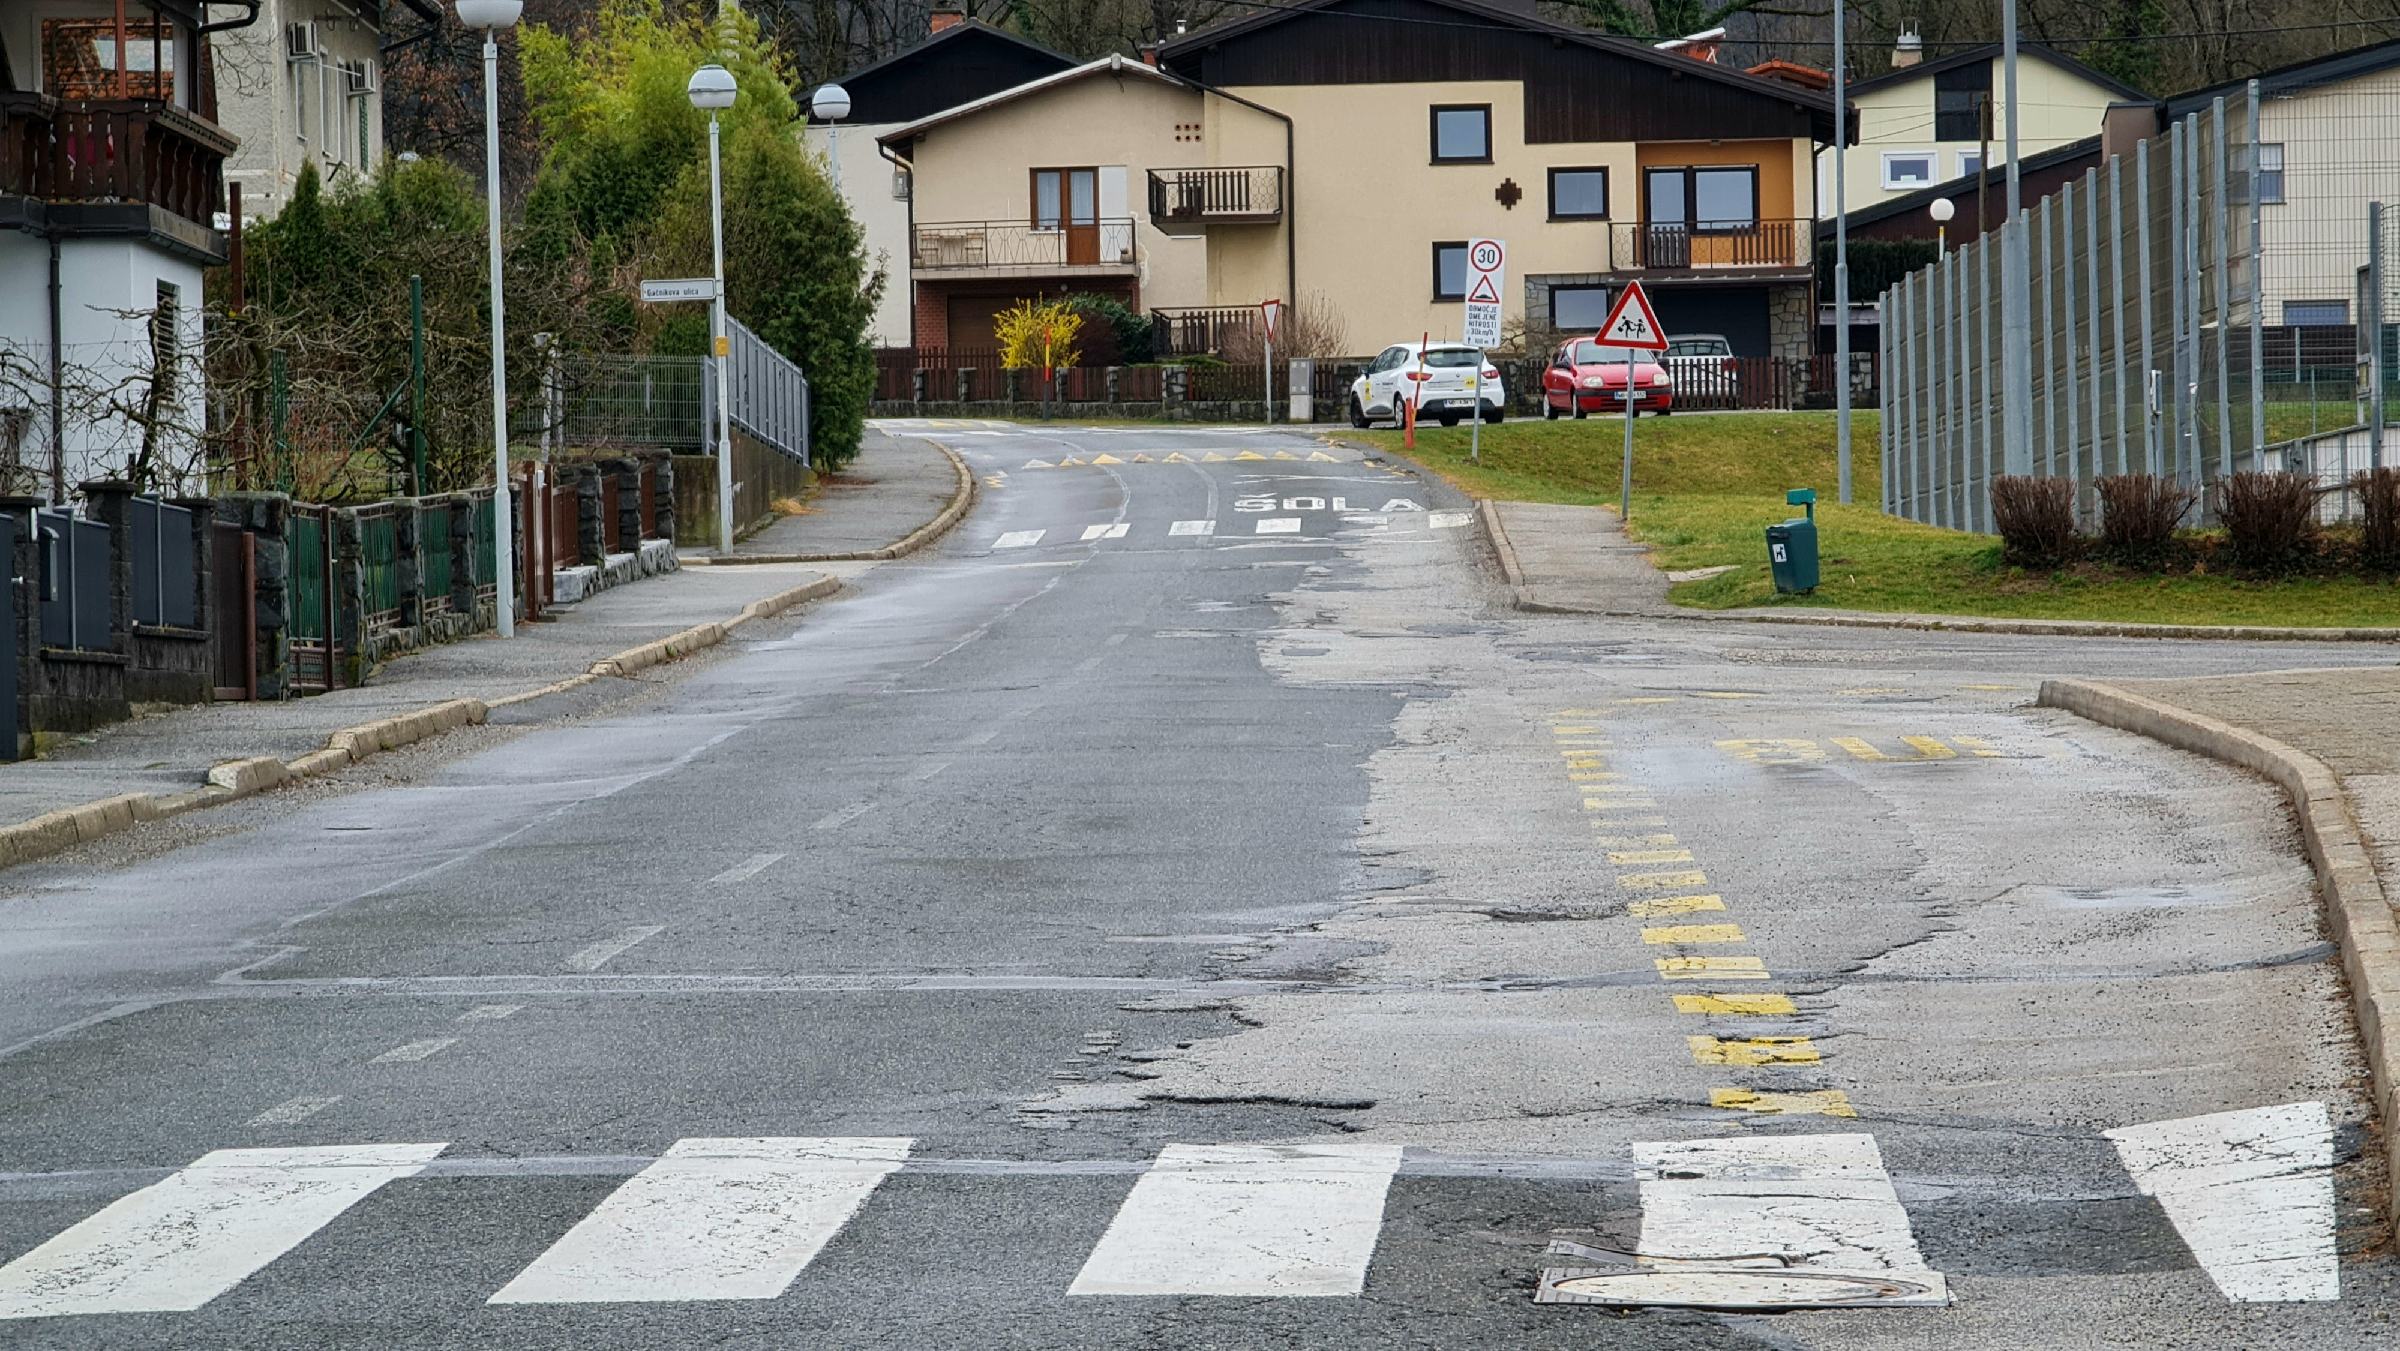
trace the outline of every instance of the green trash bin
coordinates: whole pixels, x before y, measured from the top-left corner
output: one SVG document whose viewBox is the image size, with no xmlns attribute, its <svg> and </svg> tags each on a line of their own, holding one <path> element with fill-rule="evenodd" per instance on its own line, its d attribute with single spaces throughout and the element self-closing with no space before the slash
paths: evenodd
<svg viewBox="0 0 2400 1351">
<path fill-rule="evenodd" d="M 1805 506 L 1807 517 L 1791 519 L 1767 526 L 1766 533 L 1772 578 L 1777 592 L 1787 594 L 1811 593 L 1818 586 L 1820 577 L 1817 529 L 1813 519 L 1816 496 L 1812 489 L 1797 489 L 1787 492 L 1787 505 Z"/>
</svg>

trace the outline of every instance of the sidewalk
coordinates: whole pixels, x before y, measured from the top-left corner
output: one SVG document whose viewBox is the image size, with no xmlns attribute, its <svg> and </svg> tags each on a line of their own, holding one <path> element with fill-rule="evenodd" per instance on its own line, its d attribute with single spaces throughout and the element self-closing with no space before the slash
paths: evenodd
<svg viewBox="0 0 2400 1351">
<path fill-rule="evenodd" d="M 2394 1174 L 2400 1176 L 2400 916 L 2391 903 L 2400 893 L 2400 667 L 2369 667 L 2162 680 L 2047 681 L 2039 702 L 2258 772 L 2282 786 L 2299 820 L 2304 846 L 2319 876 L 2328 928 L 2339 948 L 2384 1127 L 2384 1142 Z M 2400 1190 L 2391 1199 L 2393 1216 L 2400 1219 Z"/>
<path fill-rule="evenodd" d="M 603 675 L 622 675 L 721 642 L 731 627 L 831 593 L 870 563 L 805 566 L 761 559 L 758 566 L 689 569 L 598 593 L 543 622 L 520 624 L 513 640 L 482 635 L 395 658 L 363 686 L 292 701 L 202 705 L 134 719 L 56 744 L 43 759 L 0 765 L 0 866 L 25 861 L 132 825 L 240 796 L 484 718 L 488 707 L 532 695 L 565 680 L 593 680 L 596 665 L 615 662 Z M 946 457 L 922 443 L 872 437 L 856 475 L 808 517 L 816 540 L 855 542 L 862 552 L 915 548 L 965 510 L 969 497 Z M 351 732 L 349 753 L 324 754 L 335 737 Z M 937 500 L 928 485 L 936 467 L 947 485 Z"/>
<path fill-rule="evenodd" d="M 930 442 L 914 437 L 894 436 L 868 428 L 858 458 L 842 472 L 822 478 L 801 513 L 776 522 L 736 545 L 734 562 L 806 562 L 893 555 L 916 533 L 939 521 L 973 480 L 953 458 Z M 708 557 L 686 557 L 685 563 L 713 563 Z"/>
</svg>

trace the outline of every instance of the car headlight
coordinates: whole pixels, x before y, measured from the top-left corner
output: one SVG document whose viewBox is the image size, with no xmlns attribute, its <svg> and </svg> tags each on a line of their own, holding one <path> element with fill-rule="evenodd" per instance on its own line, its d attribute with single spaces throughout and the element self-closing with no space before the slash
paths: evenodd
<svg viewBox="0 0 2400 1351">
<path fill-rule="evenodd" d="M 1667 387 L 1671 385 L 1671 380 L 1667 372 L 1662 369 L 1656 372 L 1651 383 L 1656 387 Z"/>
<path fill-rule="evenodd" d="M 1592 389 L 1599 389 L 1604 387 L 1603 377 L 1596 375 L 1582 377 L 1582 383 L 1585 388 Z"/>
</svg>

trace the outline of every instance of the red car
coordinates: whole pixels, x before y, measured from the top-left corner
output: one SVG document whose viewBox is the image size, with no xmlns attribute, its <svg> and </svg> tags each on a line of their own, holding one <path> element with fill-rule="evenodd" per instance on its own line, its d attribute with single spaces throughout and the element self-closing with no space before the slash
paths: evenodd
<svg viewBox="0 0 2400 1351">
<path fill-rule="evenodd" d="M 1619 349 L 1605 348 L 1588 338 L 1567 341 L 1553 354 L 1543 382 L 1545 417 L 1555 419 L 1570 412 L 1579 419 L 1593 412 L 1616 412 L 1624 410 L 1628 366 Z M 1669 415 L 1673 406 L 1672 380 L 1665 366 L 1646 360 L 1631 365 L 1635 387 L 1634 412 Z"/>
</svg>

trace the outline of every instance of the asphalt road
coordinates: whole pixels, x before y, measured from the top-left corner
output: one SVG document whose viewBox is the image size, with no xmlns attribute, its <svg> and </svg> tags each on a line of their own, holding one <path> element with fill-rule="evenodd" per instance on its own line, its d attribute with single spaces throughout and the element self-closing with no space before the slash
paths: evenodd
<svg viewBox="0 0 2400 1351">
<path fill-rule="evenodd" d="M 534 706 L 391 779 L 246 803 L 216 821 L 0 876 L 0 1345 L 67 1348 L 468 1347 L 2389 1347 L 2400 1281 L 2375 1221 L 2384 1193 L 2350 1020 L 2285 811 L 2261 782 L 2029 704 L 2044 674 L 2176 674 L 2390 659 L 2378 651 L 1585 621 L 1498 609 L 1463 503 L 1406 473 L 1302 436 L 1230 429 L 1026 429 L 944 423 L 912 429 L 960 448 L 986 477 L 983 505 L 941 546 L 624 704 Z M 1729 1271 L 1815 1273 L 1932 1305 L 1753 1314 L 1534 1302 L 1544 1270 L 1667 1271 L 1681 1257 L 1719 1299 Z M 2223 1155 L 2191 1121 L 2278 1108 Z"/>
</svg>

